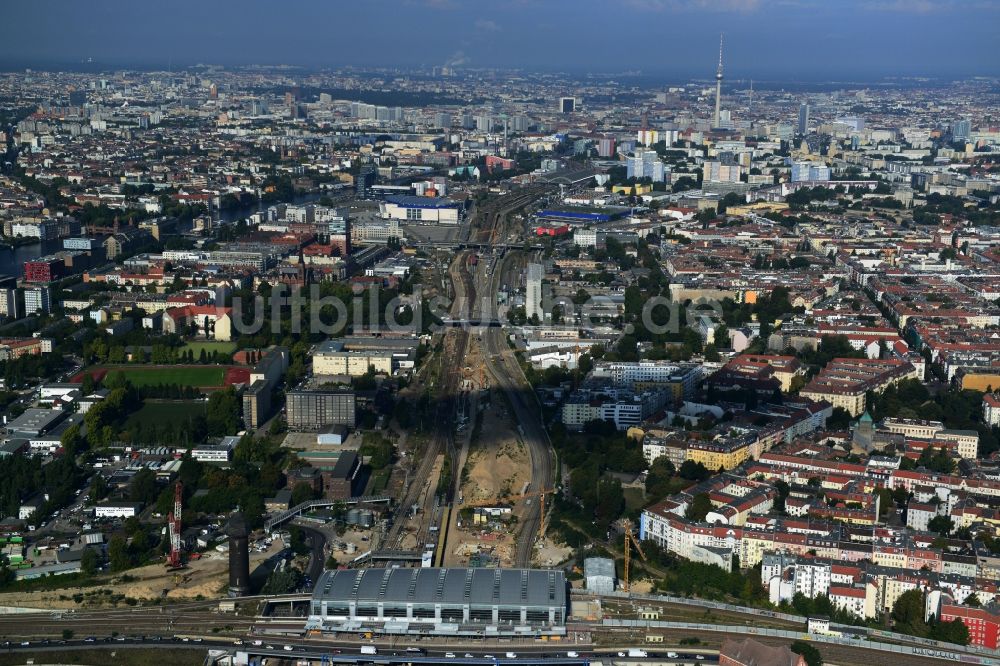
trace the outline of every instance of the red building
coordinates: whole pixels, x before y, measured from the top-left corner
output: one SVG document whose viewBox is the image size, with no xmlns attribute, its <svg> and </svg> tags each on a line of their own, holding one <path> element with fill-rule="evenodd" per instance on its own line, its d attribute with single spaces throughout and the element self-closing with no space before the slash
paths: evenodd
<svg viewBox="0 0 1000 666">
<path fill-rule="evenodd" d="M 515 160 L 504 158 L 492 155 L 488 155 L 485 160 L 486 167 L 488 172 L 492 173 L 493 171 L 498 169 L 502 171 L 511 170 L 515 167 Z"/>
<path fill-rule="evenodd" d="M 24 262 L 24 278 L 26 282 L 50 282 L 61 277 L 64 273 L 65 263 L 62 259 L 54 258 L 41 258 Z"/>
<path fill-rule="evenodd" d="M 535 232 L 537 236 L 552 236 L 552 237 L 564 235 L 569 233 L 570 229 L 569 225 L 561 225 L 559 226 L 542 226 L 536 227 Z"/>
<path fill-rule="evenodd" d="M 1000 617 L 987 609 L 946 604 L 942 604 L 939 616 L 939 620 L 943 622 L 959 619 L 965 624 L 969 632 L 969 644 L 984 647 L 995 650 L 998 646 L 1000 635 Z"/>
</svg>

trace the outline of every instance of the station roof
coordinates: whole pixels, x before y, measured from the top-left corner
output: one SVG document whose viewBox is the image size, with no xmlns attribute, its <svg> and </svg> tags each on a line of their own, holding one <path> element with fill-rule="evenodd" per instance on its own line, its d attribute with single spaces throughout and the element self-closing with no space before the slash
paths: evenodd
<svg viewBox="0 0 1000 666">
<path fill-rule="evenodd" d="M 313 599 L 341 602 L 419 604 L 532 606 L 539 607 L 561 607 L 566 605 L 566 585 L 563 572 L 556 570 L 476 568 L 392 568 L 382 569 L 331 570 L 323 572 L 314 589 Z"/>
</svg>

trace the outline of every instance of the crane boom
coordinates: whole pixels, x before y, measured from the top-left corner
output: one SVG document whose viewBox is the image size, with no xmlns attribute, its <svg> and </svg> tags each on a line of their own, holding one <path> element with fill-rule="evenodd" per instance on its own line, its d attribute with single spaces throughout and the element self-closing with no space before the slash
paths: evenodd
<svg viewBox="0 0 1000 666">
<path fill-rule="evenodd" d="M 632 530 L 632 526 L 630 521 L 625 521 L 624 544 L 623 589 L 627 593 L 630 588 L 630 573 L 631 547 L 634 546 L 643 561 L 648 561 L 639 541 Z"/>
</svg>

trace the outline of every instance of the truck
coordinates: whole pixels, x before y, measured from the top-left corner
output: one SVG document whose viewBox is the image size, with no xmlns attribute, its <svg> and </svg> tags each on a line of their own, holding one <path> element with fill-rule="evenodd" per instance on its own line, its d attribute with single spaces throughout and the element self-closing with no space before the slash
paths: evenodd
<svg viewBox="0 0 1000 666">
<path fill-rule="evenodd" d="M 372 645 L 362 645 L 360 648 L 360 654 L 367 655 L 376 655 L 377 651 L 376 647 Z"/>
<path fill-rule="evenodd" d="M 648 657 L 648 652 L 644 650 L 636 648 L 629 648 L 627 652 L 627 656 L 631 658 L 644 658 Z"/>
</svg>

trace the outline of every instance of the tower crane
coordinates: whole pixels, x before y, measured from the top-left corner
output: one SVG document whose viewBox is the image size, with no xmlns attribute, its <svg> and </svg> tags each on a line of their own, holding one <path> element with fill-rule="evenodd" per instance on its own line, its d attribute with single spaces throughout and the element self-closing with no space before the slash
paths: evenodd
<svg viewBox="0 0 1000 666">
<path fill-rule="evenodd" d="M 630 588 L 630 563 L 631 555 L 630 550 L 633 545 L 641 557 L 643 561 L 648 561 L 643 551 L 640 543 L 633 532 L 631 521 L 625 521 L 624 544 L 624 566 L 623 589 L 627 593 Z"/>
<path fill-rule="evenodd" d="M 170 543 L 170 551 L 168 561 L 168 568 L 173 569 L 178 569 L 182 567 L 182 547 L 181 542 L 182 508 L 183 484 L 179 479 L 175 485 L 174 509 L 168 516 L 168 531 Z"/>
</svg>

